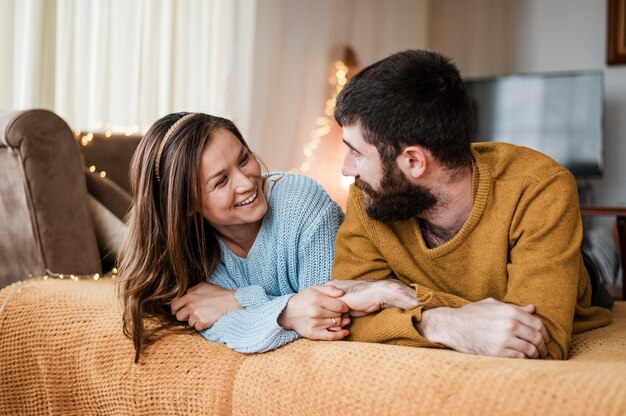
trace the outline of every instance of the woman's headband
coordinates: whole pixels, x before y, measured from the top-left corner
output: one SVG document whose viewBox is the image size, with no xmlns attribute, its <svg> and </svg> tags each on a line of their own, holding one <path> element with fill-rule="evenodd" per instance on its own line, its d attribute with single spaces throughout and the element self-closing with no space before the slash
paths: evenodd
<svg viewBox="0 0 626 416">
<path fill-rule="evenodd" d="M 155 171 L 156 177 L 158 182 L 160 182 L 160 177 L 159 173 L 160 169 L 160 163 L 163 151 L 166 144 L 169 139 L 175 130 L 185 121 L 198 113 L 190 113 L 182 117 L 171 126 L 166 133 L 163 138 L 161 142 L 156 156 L 155 165 Z"/>
</svg>

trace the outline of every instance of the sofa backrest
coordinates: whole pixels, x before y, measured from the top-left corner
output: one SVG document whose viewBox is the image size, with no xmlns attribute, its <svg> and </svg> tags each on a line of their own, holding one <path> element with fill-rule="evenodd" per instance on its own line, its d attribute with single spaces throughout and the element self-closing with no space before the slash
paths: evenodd
<svg viewBox="0 0 626 416">
<path fill-rule="evenodd" d="M 100 256 L 93 226 L 87 203 L 87 192 L 83 169 L 73 133 L 64 121 L 54 113 L 44 110 L 0 112 L 0 287 L 31 276 L 44 275 L 47 270 L 57 273 L 88 274 L 101 272 Z"/>
<path fill-rule="evenodd" d="M 98 172 L 106 171 L 106 177 L 110 179 L 127 192 L 130 193 L 128 178 L 129 166 L 134 152 L 142 136 L 138 135 L 132 135 L 116 134 L 106 135 L 103 133 L 92 133 L 88 140 L 82 141 L 88 135 L 84 132 L 78 135 L 79 148 L 83 158 L 83 161 L 86 167 L 94 166 Z"/>
</svg>

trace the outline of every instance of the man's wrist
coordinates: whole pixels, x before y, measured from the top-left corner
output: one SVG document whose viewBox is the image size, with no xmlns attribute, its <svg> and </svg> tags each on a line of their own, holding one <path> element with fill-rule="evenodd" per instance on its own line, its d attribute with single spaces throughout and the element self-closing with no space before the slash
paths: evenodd
<svg viewBox="0 0 626 416">
<path fill-rule="evenodd" d="M 431 342 L 438 343 L 446 346 L 450 346 L 448 341 L 445 336 L 447 333 L 446 326 L 450 324 L 445 318 L 453 308 L 443 307 L 436 308 L 423 311 L 421 316 L 421 320 L 415 324 L 416 329 L 420 334 L 424 338 Z"/>
<path fill-rule="evenodd" d="M 382 298 L 381 301 L 384 308 L 397 307 L 406 310 L 417 307 L 419 303 L 416 299 L 416 292 L 414 288 L 396 279 L 388 279 L 381 282 L 383 285 L 383 289 L 381 293 Z"/>
</svg>

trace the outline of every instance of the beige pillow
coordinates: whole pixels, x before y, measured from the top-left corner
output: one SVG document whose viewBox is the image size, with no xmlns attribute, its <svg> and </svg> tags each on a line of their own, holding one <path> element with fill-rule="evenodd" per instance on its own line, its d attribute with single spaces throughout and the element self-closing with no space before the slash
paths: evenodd
<svg viewBox="0 0 626 416">
<path fill-rule="evenodd" d="M 107 177 L 102 177 L 98 174 L 85 170 L 85 175 L 89 197 L 89 205 L 93 220 L 95 230 L 100 252 L 102 268 L 106 272 L 110 270 L 115 266 L 123 238 L 126 227 L 124 221 L 126 215 L 131 205 L 131 197 L 127 192 Z"/>
<path fill-rule="evenodd" d="M 101 259 L 103 271 L 109 271 L 115 264 L 126 230 L 126 224 L 109 210 L 93 196 L 89 194 L 89 206 L 92 216 L 97 240 L 101 255 Z"/>
</svg>

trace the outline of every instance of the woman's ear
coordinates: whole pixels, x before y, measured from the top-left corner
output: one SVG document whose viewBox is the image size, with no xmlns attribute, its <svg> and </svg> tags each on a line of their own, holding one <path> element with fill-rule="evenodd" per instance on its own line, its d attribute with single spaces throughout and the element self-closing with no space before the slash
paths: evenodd
<svg viewBox="0 0 626 416">
<path fill-rule="evenodd" d="M 429 152 L 421 146 L 407 146 L 401 153 L 398 158 L 398 163 L 400 170 L 404 172 L 407 177 L 415 179 L 422 177 L 426 172 L 430 158 L 429 157 Z"/>
</svg>

